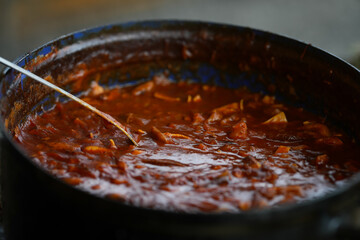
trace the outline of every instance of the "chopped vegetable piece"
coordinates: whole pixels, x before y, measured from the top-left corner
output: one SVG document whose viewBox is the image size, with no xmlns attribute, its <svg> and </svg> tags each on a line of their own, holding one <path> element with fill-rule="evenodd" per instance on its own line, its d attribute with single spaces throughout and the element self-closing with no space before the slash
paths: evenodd
<svg viewBox="0 0 360 240">
<path fill-rule="evenodd" d="M 110 182 L 117 185 L 126 184 L 128 184 L 128 181 L 123 179 L 111 179 Z"/>
<path fill-rule="evenodd" d="M 74 120 L 74 124 L 77 125 L 81 126 L 82 128 L 86 128 L 86 123 L 80 119 L 79 118 L 75 118 Z"/>
<path fill-rule="evenodd" d="M 73 177 L 69 178 L 63 178 L 62 180 L 71 185 L 78 185 L 84 182 L 83 181 L 83 180 L 79 178 Z"/>
<path fill-rule="evenodd" d="M 284 112 L 281 112 L 277 114 L 271 118 L 264 122 L 263 123 L 263 124 L 278 123 L 287 123 L 287 120 Z"/>
<path fill-rule="evenodd" d="M 143 94 L 147 92 L 151 92 L 154 87 L 154 83 L 153 81 L 149 81 L 147 82 L 142 84 L 136 87 L 132 92 L 132 94 L 137 96 Z"/>
<path fill-rule="evenodd" d="M 241 111 L 244 111 L 244 101 L 245 100 L 241 99 L 239 105 Z"/>
<path fill-rule="evenodd" d="M 170 143 L 169 142 L 167 138 L 158 128 L 154 127 L 152 127 L 151 132 L 154 138 L 159 141 L 166 144 L 166 143 Z"/>
<path fill-rule="evenodd" d="M 188 165 L 186 164 L 184 164 L 178 161 L 171 160 L 167 159 L 143 159 L 142 162 L 153 165 L 164 166 L 179 166 L 183 167 Z"/>
<path fill-rule="evenodd" d="M 95 185 L 91 187 L 91 189 L 96 190 L 100 189 L 102 187 L 99 185 Z"/>
<path fill-rule="evenodd" d="M 108 140 L 110 141 L 110 147 L 113 148 L 117 148 L 115 143 L 113 139 Z"/>
<path fill-rule="evenodd" d="M 47 145 L 51 146 L 54 149 L 58 151 L 63 151 L 74 152 L 80 149 L 80 145 L 76 144 L 72 144 L 63 142 L 47 142 Z"/>
<path fill-rule="evenodd" d="M 138 155 L 143 153 L 145 151 L 139 150 L 135 150 L 131 153 L 134 155 Z"/>
<path fill-rule="evenodd" d="M 143 130 L 141 129 L 140 129 L 138 129 L 137 132 L 143 134 L 147 133 Z"/>
<path fill-rule="evenodd" d="M 205 145 L 201 143 L 202 144 L 200 144 L 196 146 L 195 147 L 202 150 L 207 150 L 207 149 L 206 145 Z"/>
<path fill-rule="evenodd" d="M 187 100 L 188 103 L 191 103 L 192 101 L 192 96 L 190 95 L 188 95 Z"/>
<path fill-rule="evenodd" d="M 275 97 L 273 96 L 265 95 L 262 100 L 263 103 L 270 105 L 270 104 L 274 104 L 275 102 Z"/>
<path fill-rule="evenodd" d="M 154 95 L 154 97 L 159 99 L 171 102 L 175 102 L 180 101 L 180 98 L 176 97 L 171 97 L 158 92 L 155 92 Z"/>
<path fill-rule="evenodd" d="M 108 153 L 112 151 L 112 150 L 107 148 L 96 146 L 85 146 L 83 149 L 83 151 L 91 154 L 99 154 Z"/>
<path fill-rule="evenodd" d="M 166 132 L 163 134 L 168 137 L 177 138 L 188 139 L 192 139 L 192 138 L 182 134 L 179 134 Z"/>
<path fill-rule="evenodd" d="M 228 104 L 217 108 L 212 111 L 212 112 L 216 112 L 220 113 L 224 115 L 231 114 L 237 112 L 239 109 L 239 103 L 235 102 L 234 103 Z"/>
<path fill-rule="evenodd" d="M 288 153 L 289 152 L 291 148 L 287 146 L 279 146 L 276 151 L 275 154 L 282 153 Z"/>
<path fill-rule="evenodd" d="M 194 100 L 192 101 L 197 103 L 202 101 L 201 97 L 198 93 L 193 99 Z"/>
<path fill-rule="evenodd" d="M 124 171 L 126 171 L 128 167 L 126 163 L 123 161 L 119 161 L 118 160 L 117 165 L 119 169 L 119 170 Z"/>
<path fill-rule="evenodd" d="M 104 197 L 106 197 L 113 200 L 119 201 L 123 201 L 127 198 L 126 197 L 120 194 L 116 193 L 111 193 L 109 194 L 108 194 Z"/>
<path fill-rule="evenodd" d="M 90 95 L 95 96 L 97 96 L 103 94 L 105 92 L 104 88 L 99 85 L 96 81 L 94 81 L 91 83 L 90 90 Z"/>
</svg>

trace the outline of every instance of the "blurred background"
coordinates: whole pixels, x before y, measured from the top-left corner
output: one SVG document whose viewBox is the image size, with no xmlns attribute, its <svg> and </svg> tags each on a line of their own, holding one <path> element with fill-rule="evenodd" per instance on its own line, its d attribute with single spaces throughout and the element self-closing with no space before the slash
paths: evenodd
<svg viewBox="0 0 360 240">
<path fill-rule="evenodd" d="M 0 55 L 12 60 L 41 45 L 64 34 L 86 28 L 112 23 L 148 19 L 185 19 L 211 21 L 235 24 L 278 33 L 310 43 L 357 65 L 360 61 L 360 0 L 305 0 L 297 1 L 275 0 L 182 0 L 51 0 L 0 0 Z"/>
</svg>

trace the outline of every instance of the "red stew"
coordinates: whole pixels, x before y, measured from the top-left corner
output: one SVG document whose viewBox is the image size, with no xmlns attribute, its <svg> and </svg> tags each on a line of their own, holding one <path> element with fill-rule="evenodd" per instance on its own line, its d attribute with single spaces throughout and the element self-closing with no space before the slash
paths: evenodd
<svg viewBox="0 0 360 240">
<path fill-rule="evenodd" d="M 252 93 L 243 88 L 235 90 L 186 82 L 172 83 L 162 76 L 158 76 L 151 80 L 136 86 L 117 88 L 106 90 L 96 84 L 83 99 L 126 125 L 139 143 L 139 147 L 134 147 L 123 133 L 105 121 L 74 102 L 59 103 L 52 109 L 38 116 L 29 117 L 21 127 L 16 131 L 15 138 L 30 154 L 34 161 L 62 180 L 94 194 L 118 200 L 132 205 L 173 211 L 194 212 L 209 212 L 220 211 L 235 212 L 309 199 L 322 195 L 334 189 L 359 170 L 360 164 L 356 160 L 360 153 L 353 141 L 342 133 L 326 126 L 323 119 L 299 108 L 295 108 L 278 102 L 271 96 Z"/>
</svg>

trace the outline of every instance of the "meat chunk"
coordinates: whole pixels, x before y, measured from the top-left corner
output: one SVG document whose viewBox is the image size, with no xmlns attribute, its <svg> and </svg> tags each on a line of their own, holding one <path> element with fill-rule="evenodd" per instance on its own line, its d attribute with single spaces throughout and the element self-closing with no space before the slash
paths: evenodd
<svg viewBox="0 0 360 240">
<path fill-rule="evenodd" d="M 230 138 L 237 139 L 243 139 L 247 138 L 248 135 L 247 130 L 247 126 L 245 122 L 243 121 L 241 121 L 239 122 L 233 126 L 233 129 L 231 133 L 230 134 Z"/>
<path fill-rule="evenodd" d="M 193 125 L 196 125 L 203 122 L 205 119 L 201 113 L 194 113 L 192 117 L 193 121 L 192 122 Z"/>
<path fill-rule="evenodd" d="M 207 120 L 208 123 L 218 121 L 222 119 L 223 118 L 223 114 L 221 114 L 221 113 L 217 111 L 213 111 L 210 116 Z"/>
</svg>

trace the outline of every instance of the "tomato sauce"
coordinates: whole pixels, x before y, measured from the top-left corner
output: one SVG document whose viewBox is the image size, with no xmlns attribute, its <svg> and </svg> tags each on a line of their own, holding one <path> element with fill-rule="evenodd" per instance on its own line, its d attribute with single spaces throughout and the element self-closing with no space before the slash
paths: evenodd
<svg viewBox="0 0 360 240">
<path fill-rule="evenodd" d="M 352 139 L 341 132 L 328 126 L 323 118 L 312 114 L 300 108 L 292 107 L 277 101 L 275 97 L 251 92 L 244 88 L 231 89 L 182 81 L 175 83 L 161 75 L 139 85 L 105 89 L 93 82 L 90 92 L 81 98 L 87 102 L 112 116 L 125 125 L 140 145 L 136 148 L 119 129 L 72 101 L 57 104 L 54 108 L 39 115 L 30 117 L 16 130 L 15 138 L 36 162 L 52 174 L 68 183 L 93 194 L 137 206 L 181 212 L 239 212 L 257 208 L 276 206 L 286 203 L 303 201 L 324 195 L 342 185 L 346 179 L 359 171 L 360 165 L 356 159 L 360 152 Z"/>
</svg>

